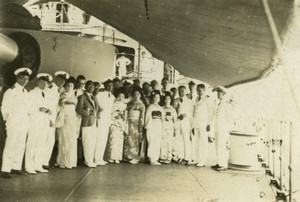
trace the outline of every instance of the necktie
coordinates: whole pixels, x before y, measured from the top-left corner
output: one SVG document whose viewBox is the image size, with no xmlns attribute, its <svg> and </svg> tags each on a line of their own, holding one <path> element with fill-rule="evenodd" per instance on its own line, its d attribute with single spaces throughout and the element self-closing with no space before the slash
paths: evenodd
<svg viewBox="0 0 300 202">
<path fill-rule="evenodd" d="M 110 98 L 110 93 L 108 93 L 108 97 Z"/>
<path fill-rule="evenodd" d="M 24 88 L 22 89 L 23 93 L 25 92 Z"/>
<path fill-rule="evenodd" d="M 180 100 L 181 104 L 183 101 L 183 99 L 181 97 Z"/>
<path fill-rule="evenodd" d="M 44 99 L 45 95 L 44 92 L 42 90 L 42 96 Z"/>
</svg>

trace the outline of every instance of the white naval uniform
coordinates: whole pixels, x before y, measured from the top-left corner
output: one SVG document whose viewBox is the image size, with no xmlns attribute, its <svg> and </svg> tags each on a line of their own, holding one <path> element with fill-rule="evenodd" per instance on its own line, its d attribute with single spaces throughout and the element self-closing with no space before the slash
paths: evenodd
<svg viewBox="0 0 300 202">
<path fill-rule="evenodd" d="M 100 108 L 100 119 L 98 120 L 97 137 L 96 143 L 95 158 L 95 163 L 98 164 L 104 161 L 103 159 L 108 139 L 109 130 L 111 123 L 111 116 L 113 104 L 115 99 L 114 95 L 110 92 L 106 91 L 102 92 L 99 92 L 96 97 Z"/>
<path fill-rule="evenodd" d="M 227 168 L 228 166 L 229 154 L 228 147 L 229 149 L 229 136 L 230 128 L 232 120 L 233 109 L 233 105 L 227 101 L 223 99 L 218 103 L 215 110 L 214 125 L 214 130 L 216 142 L 216 148 L 218 165 L 221 167 Z"/>
<path fill-rule="evenodd" d="M 131 62 L 127 57 L 123 56 L 122 56 L 118 58 L 116 62 L 118 67 L 119 67 L 118 72 L 119 72 L 118 77 L 118 78 L 122 79 L 123 75 L 124 77 L 128 74 L 127 73 L 126 67 L 131 64 Z"/>
<path fill-rule="evenodd" d="M 10 172 L 12 169 L 17 170 L 21 170 L 25 150 L 26 140 L 28 130 L 29 112 L 29 99 L 27 90 L 22 86 L 16 83 L 12 88 L 8 89 L 4 95 L 1 109 L 2 111 L 4 121 L 6 121 L 7 138 L 6 139 L 5 146 L 3 154 L 2 171 L 5 172 Z"/>
<path fill-rule="evenodd" d="M 52 87 L 48 89 L 47 90 L 47 94 L 50 100 L 50 106 L 49 106 L 52 113 L 50 117 L 51 120 L 53 124 L 55 124 L 55 120 L 59 109 L 58 105 L 60 97 L 60 92 L 64 90 L 62 88 L 61 91 L 55 83 L 53 83 Z M 43 165 L 48 166 L 50 161 L 53 149 L 55 142 L 55 133 L 56 129 L 55 125 L 52 125 L 52 126 L 48 128 L 48 132 L 46 137 L 45 144 L 44 152 Z"/>
<path fill-rule="evenodd" d="M 184 158 L 187 162 L 192 160 L 192 153 L 191 134 L 192 125 L 193 109 L 193 105 L 194 105 L 193 101 L 188 98 L 185 95 L 184 97 L 180 98 L 182 97 L 177 98 L 174 102 L 174 108 L 177 110 L 178 116 L 184 114 L 187 116 L 181 120 L 179 119 L 178 118 L 179 127 L 178 131 L 179 130 L 177 135 L 181 135 L 183 139 L 184 151 Z"/>
<path fill-rule="evenodd" d="M 26 145 L 25 158 L 25 167 L 26 171 L 31 172 L 37 170 L 41 170 L 43 165 L 46 142 L 47 137 L 49 132 L 50 124 L 50 115 L 47 113 L 39 111 L 41 107 L 51 110 L 50 99 L 48 90 L 43 91 L 37 87 L 30 91 L 29 94 L 30 105 L 29 118 L 29 125 L 28 136 Z"/>
<path fill-rule="evenodd" d="M 151 163 L 156 162 L 159 160 L 160 152 L 162 141 L 163 129 L 163 125 L 165 118 L 164 112 L 162 107 L 157 104 L 150 104 L 146 112 L 145 119 L 145 128 L 147 132 L 148 150 L 148 156 L 150 160 Z"/>
<path fill-rule="evenodd" d="M 199 166 L 203 166 L 206 165 L 209 147 L 208 138 L 208 133 L 206 129 L 209 124 L 210 128 L 213 120 L 214 110 L 214 103 L 212 99 L 208 96 L 204 94 L 201 98 L 198 96 L 195 102 L 194 111 L 193 122 L 194 130 L 193 153 L 193 159 L 197 162 Z"/>
</svg>

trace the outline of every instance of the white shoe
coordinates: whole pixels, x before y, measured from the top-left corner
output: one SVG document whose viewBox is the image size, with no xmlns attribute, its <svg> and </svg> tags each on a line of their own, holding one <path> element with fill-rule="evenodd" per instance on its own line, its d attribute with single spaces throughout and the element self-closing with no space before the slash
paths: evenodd
<svg viewBox="0 0 300 202">
<path fill-rule="evenodd" d="M 109 163 L 114 163 L 114 160 L 108 160 Z"/>
<path fill-rule="evenodd" d="M 134 160 L 129 161 L 129 163 L 134 164 L 138 164 L 139 163 L 138 160 L 132 159 Z"/>
<path fill-rule="evenodd" d="M 102 161 L 97 163 L 96 162 L 96 166 L 103 166 L 107 165 L 107 162 L 106 161 Z"/>
<path fill-rule="evenodd" d="M 49 171 L 42 168 L 35 171 L 37 172 L 44 173 L 48 173 Z"/>
<path fill-rule="evenodd" d="M 119 160 L 115 160 L 115 163 L 118 164 L 121 162 Z"/>
<path fill-rule="evenodd" d="M 197 162 L 193 160 L 189 163 L 192 165 L 198 164 L 197 163 Z"/>
<path fill-rule="evenodd" d="M 197 167 L 205 167 L 205 165 L 197 163 L 196 166 Z"/>
<path fill-rule="evenodd" d="M 33 170 L 26 170 L 26 174 L 27 173 L 31 175 L 33 175 L 37 174 L 37 172 Z"/>
<path fill-rule="evenodd" d="M 151 165 L 161 165 L 161 163 L 160 163 L 156 161 L 157 162 L 151 162 Z"/>
<path fill-rule="evenodd" d="M 167 160 L 163 163 L 168 164 L 172 163 L 171 162 L 171 160 Z"/>
<path fill-rule="evenodd" d="M 91 168 L 95 168 L 96 166 L 96 164 L 84 164 L 88 167 Z"/>
</svg>

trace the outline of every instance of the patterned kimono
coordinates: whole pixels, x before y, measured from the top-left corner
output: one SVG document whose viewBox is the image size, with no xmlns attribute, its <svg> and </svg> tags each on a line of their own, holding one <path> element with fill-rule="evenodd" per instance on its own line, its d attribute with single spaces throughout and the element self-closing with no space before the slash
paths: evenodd
<svg viewBox="0 0 300 202">
<path fill-rule="evenodd" d="M 127 109 L 128 113 L 128 133 L 125 137 L 124 144 L 124 159 L 129 160 L 139 160 L 140 144 L 142 138 L 144 122 L 145 110 L 145 106 L 141 100 L 137 101 L 133 100 L 128 103 Z"/>
<path fill-rule="evenodd" d="M 63 108 L 64 116 L 64 123 L 62 128 L 58 128 L 58 137 L 60 140 L 60 144 L 58 154 L 57 162 L 58 166 L 62 167 L 63 168 L 69 168 L 76 167 L 77 163 L 77 142 L 78 132 L 77 117 L 75 109 L 76 107 L 77 100 L 74 94 L 74 92 L 70 92 L 70 93 L 65 92 L 61 94 L 61 98 L 62 102 L 66 102 L 67 101 L 75 103 L 75 105 L 66 103 Z"/>
<path fill-rule="evenodd" d="M 120 101 L 116 100 L 113 105 L 112 112 L 112 117 L 109 136 L 107 148 L 107 156 L 109 160 L 122 160 L 123 148 L 124 136 L 124 132 L 126 132 L 127 128 L 127 109 L 126 111 L 127 105 L 123 102 L 125 101 Z"/>
<path fill-rule="evenodd" d="M 175 123 L 177 119 L 177 113 L 175 109 L 172 106 L 168 107 L 164 106 L 163 108 L 165 115 L 164 129 L 162 139 L 161 151 L 160 155 L 160 159 L 170 161 L 172 160 L 173 144 L 175 133 Z"/>
<path fill-rule="evenodd" d="M 151 163 L 156 162 L 159 160 L 160 151 L 161 147 L 163 130 L 164 117 L 164 112 L 162 108 L 162 107 L 157 104 L 150 104 L 146 112 L 145 123 L 145 127 L 147 131 L 148 149 L 148 156 L 150 160 Z"/>
</svg>

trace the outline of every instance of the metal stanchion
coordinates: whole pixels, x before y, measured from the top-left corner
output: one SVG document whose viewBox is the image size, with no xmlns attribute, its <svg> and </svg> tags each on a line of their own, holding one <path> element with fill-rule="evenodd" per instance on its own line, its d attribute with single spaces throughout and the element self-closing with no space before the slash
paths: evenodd
<svg viewBox="0 0 300 202">
<path fill-rule="evenodd" d="M 276 167 L 276 152 L 277 140 L 275 136 L 275 131 L 274 134 L 272 130 L 272 141 L 271 139 L 272 143 L 272 164 L 271 177 L 272 175 L 270 182 L 271 180 L 271 184 L 277 185 L 276 174 L 277 174 Z M 273 123 L 272 126 L 274 126 Z"/>
<path fill-rule="evenodd" d="M 271 153 L 272 152 L 271 149 L 271 142 L 272 144 L 271 139 L 272 139 L 271 136 L 271 131 L 270 133 L 271 127 L 271 121 L 269 118 L 268 122 L 267 133 L 267 158 L 266 173 L 270 175 L 271 175 L 270 163 Z"/>
<path fill-rule="evenodd" d="M 289 159 L 289 202 L 292 202 L 293 200 L 293 194 L 292 179 L 293 175 L 292 174 L 293 170 L 292 169 L 292 156 L 293 150 L 292 152 L 293 146 L 292 148 L 293 144 L 293 124 L 291 120 L 290 125 L 290 138 Z"/>
<path fill-rule="evenodd" d="M 283 153 L 284 145 L 283 136 L 286 134 L 284 134 L 286 131 L 286 121 L 281 121 L 280 124 L 280 139 L 278 140 L 280 149 L 279 159 L 280 163 L 280 168 L 279 185 L 279 189 L 277 189 L 277 197 L 281 199 L 285 199 L 288 194 L 286 192 L 284 188 L 284 178 L 283 174 L 284 166 L 284 160 Z"/>
</svg>

